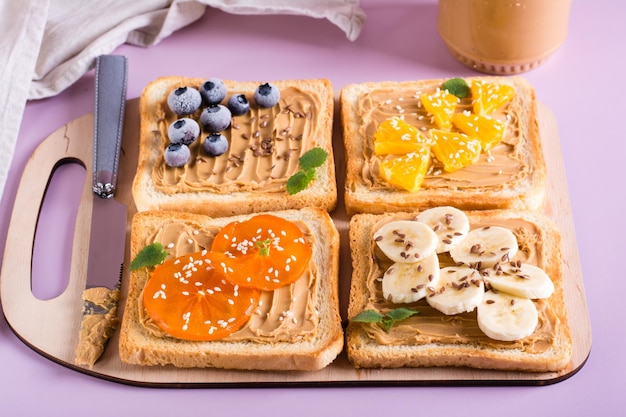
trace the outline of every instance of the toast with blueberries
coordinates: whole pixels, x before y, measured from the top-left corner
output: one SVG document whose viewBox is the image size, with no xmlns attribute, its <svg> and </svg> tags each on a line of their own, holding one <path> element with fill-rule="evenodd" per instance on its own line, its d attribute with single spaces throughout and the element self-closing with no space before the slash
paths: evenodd
<svg viewBox="0 0 626 417">
<path fill-rule="evenodd" d="M 138 210 L 177 210 L 219 216 L 316 206 L 328 211 L 334 209 L 337 201 L 337 191 L 332 143 L 332 129 L 334 100 L 332 86 L 328 80 L 286 80 L 270 82 L 240 82 L 211 78 L 207 79 L 167 76 L 155 80 L 145 87 L 140 99 L 140 132 L 138 165 L 132 188 L 133 197 Z"/>
</svg>

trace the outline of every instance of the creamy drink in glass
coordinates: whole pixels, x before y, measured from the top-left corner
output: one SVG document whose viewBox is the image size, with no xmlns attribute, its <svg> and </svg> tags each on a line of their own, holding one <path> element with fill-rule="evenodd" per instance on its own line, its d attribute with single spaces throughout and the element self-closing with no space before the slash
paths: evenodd
<svg viewBox="0 0 626 417">
<path fill-rule="evenodd" d="M 531 70 L 545 61 L 564 41 L 567 35 L 571 0 L 439 0 L 438 17 L 438 31 L 453 56 L 467 66 L 481 72 L 496 74 L 514 74 Z"/>
</svg>

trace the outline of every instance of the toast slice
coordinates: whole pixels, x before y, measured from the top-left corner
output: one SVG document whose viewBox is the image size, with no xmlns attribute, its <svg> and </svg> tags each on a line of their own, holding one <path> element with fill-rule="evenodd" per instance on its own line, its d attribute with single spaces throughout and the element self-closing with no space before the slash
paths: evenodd
<svg viewBox="0 0 626 417">
<path fill-rule="evenodd" d="M 531 335 L 515 341 L 501 341 L 492 339 L 482 332 L 477 321 L 477 310 L 451 315 L 445 315 L 433 308 L 426 298 L 400 305 L 384 299 L 381 278 L 391 263 L 377 250 L 373 232 L 387 222 L 400 219 L 414 220 L 418 213 L 372 214 L 358 214 L 352 217 L 349 230 L 353 270 L 348 315 L 351 320 L 346 330 L 346 347 L 349 360 L 356 368 L 383 368 L 459 366 L 485 369 L 540 372 L 564 371 L 571 366 L 572 342 L 563 292 L 562 264 L 559 233 L 551 221 L 540 214 L 510 210 L 466 211 L 471 229 L 486 227 L 503 226 L 514 232 L 519 245 L 517 255 L 512 260 L 536 265 L 543 269 L 551 279 L 555 289 L 549 299 L 533 300 L 539 314 L 538 324 Z M 352 321 L 358 313 L 372 309 L 382 314 L 399 307 L 417 310 L 418 314 L 396 323 L 387 332 L 378 324 Z M 455 265 L 447 252 L 438 255 L 440 266 Z M 492 290 L 486 290 L 485 296 Z"/>
<path fill-rule="evenodd" d="M 538 126 L 536 97 L 533 87 L 522 77 L 492 77 L 484 76 L 464 78 L 468 85 L 479 81 L 512 86 L 514 91 L 512 100 L 493 111 L 489 111 L 487 115 L 507 124 L 504 139 L 496 146 L 487 152 L 481 152 L 477 160 L 471 165 L 454 172 L 446 172 L 434 157 L 419 190 L 409 191 L 390 184 L 381 177 L 380 173 L 382 160 L 398 155 L 383 156 L 374 154 L 374 133 L 383 121 L 394 116 L 401 118 L 414 127 L 426 138 L 430 138 L 430 129 L 438 127 L 433 117 L 421 103 L 420 96 L 441 90 L 445 79 L 396 82 L 369 82 L 346 85 L 340 95 L 341 115 L 347 164 L 345 191 L 345 202 L 348 213 L 382 213 L 396 211 L 410 211 L 428 207 L 452 205 L 464 210 L 489 209 L 536 209 L 542 205 L 545 193 L 546 169 Z M 470 95 L 466 98 L 461 98 L 453 113 L 473 112 L 474 98 Z M 454 123 L 449 129 L 453 132 L 459 132 Z"/>
<path fill-rule="evenodd" d="M 286 80 L 271 82 L 281 91 L 279 103 L 271 108 L 261 108 L 254 102 L 253 95 L 260 82 L 224 81 L 228 93 L 222 102 L 225 106 L 233 94 L 244 94 L 250 104 L 250 113 L 233 117 L 230 126 L 221 132 L 229 141 L 228 151 L 220 156 L 209 156 L 201 147 L 209 133 L 200 122 L 203 105 L 189 117 L 197 121 L 201 129 L 200 136 L 189 146 L 191 157 L 185 167 L 173 168 L 164 163 L 164 151 L 169 144 L 168 127 L 180 117 L 170 109 L 167 101 L 169 94 L 179 87 L 185 86 L 199 89 L 205 79 L 167 76 L 155 80 L 145 87 L 140 99 L 140 132 L 138 166 L 132 189 L 134 200 L 139 211 L 152 210 L 171 210 L 193 212 L 218 217 L 257 212 L 308 207 L 317 207 L 330 211 L 336 206 L 337 194 L 332 143 L 332 130 L 334 99 L 332 85 L 326 79 Z M 316 169 L 315 179 L 302 191 L 290 195 L 286 190 L 286 181 L 300 169 L 299 157 L 314 146 L 325 150 L 328 156 L 324 164 Z"/>
<path fill-rule="evenodd" d="M 223 339 L 207 341 L 194 341 L 175 338 L 162 331 L 145 312 L 142 301 L 142 291 L 151 274 L 149 268 L 141 268 L 130 273 L 129 289 L 121 326 L 119 348 L 121 359 L 125 363 L 144 366 L 159 365 L 171 365 L 184 368 L 214 368 L 256 370 L 318 370 L 330 364 L 342 350 L 344 341 L 339 312 L 338 287 L 339 235 L 328 213 L 323 209 L 304 208 L 270 213 L 296 223 L 304 232 L 313 249 L 312 256 L 307 274 L 294 283 L 271 291 L 262 291 L 261 303 L 245 326 Z M 240 221 L 250 218 L 254 214 L 219 218 L 179 212 L 161 212 L 150 211 L 137 213 L 133 218 L 131 234 L 131 260 L 145 246 L 155 241 L 160 242 L 173 258 L 210 247 L 213 238 L 222 227 L 233 221 Z"/>
</svg>

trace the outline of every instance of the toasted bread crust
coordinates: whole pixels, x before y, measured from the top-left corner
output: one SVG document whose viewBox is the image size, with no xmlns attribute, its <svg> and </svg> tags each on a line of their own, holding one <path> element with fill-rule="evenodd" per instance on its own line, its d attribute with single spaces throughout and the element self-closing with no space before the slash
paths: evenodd
<svg viewBox="0 0 626 417">
<path fill-rule="evenodd" d="M 467 210 L 488 209 L 537 209 L 543 204 L 546 180 L 546 168 L 538 126 L 536 97 L 533 87 L 522 77 L 511 77 L 505 78 L 484 76 L 467 78 L 467 80 L 479 80 L 505 82 L 513 86 L 516 92 L 513 105 L 520 121 L 519 137 L 521 142 L 519 149 L 528 165 L 528 176 L 519 180 L 515 180 L 501 187 L 471 188 L 473 187 L 440 189 L 425 187 L 413 193 L 395 188 L 391 186 L 385 189 L 373 189 L 361 178 L 365 164 L 364 149 L 369 139 L 362 136 L 361 127 L 363 121 L 359 113 L 358 102 L 361 96 L 377 90 L 408 91 L 412 92 L 419 91 L 426 86 L 441 85 L 446 79 L 397 82 L 369 82 L 346 85 L 340 92 L 340 110 L 347 164 L 345 192 L 345 204 L 348 213 L 380 213 L 412 210 L 428 207 L 451 205 Z"/>
<path fill-rule="evenodd" d="M 318 293 L 316 309 L 319 314 L 319 323 L 315 334 L 306 340 L 257 343 L 253 341 L 239 340 L 234 341 L 220 340 L 205 342 L 188 341 L 164 337 L 156 337 L 149 333 L 140 322 L 140 297 L 149 273 L 147 267 L 131 272 L 127 300 L 120 331 L 119 352 L 123 362 L 136 365 L 170 365 L 187 368 L 194 367 L 201 368 L 205 367 L 252 370 L 318 370 L 330 364 L 342 350 L 344 341 L 339 312 L 338 283 L 339 253 L 339 235 L 328 213 L 324 210 L 307 208 L 300 210 L 290 210 L 271 213 L 290 220 L 305 222 L 315 236 L 313 260 L 318 267 L 319 273 L 316 283 Z M 131 260 L 139 252 L 164 220 L 184 223 L 195 227 L 222 226 L 233 220 L 243 220 L 253 215 L 219 218 L 211 218 L 207 216 L 180 212 L 161 212 L 149 211 L 136 214 L 133 220 L 131 236 Z"/>
<path fill-rule="evenodd" d="M 204 79 L 175 76 L 167 76 L 156 79 L 145 87 L 140 98 L 140 133 L 138 166 L 132 189 L 134 201 L 139 211 L 154 210 L 165 210 L 186 211 L 219 217 L 257 212 L 308 207 L 316 207 L 331 211 L 336 206 L 337 195 L 334 160 L 332 145 L 332 133 L 334 98 L 331 84 L 327 79 L 305 80 L 284 80 L 271 82 L 280 89 L 288 87 L 296 87 L 317 97 L 321 103 L 317 128 L 312 133 L 315 144 L 327 151 L 329 155 L 325 164 L 316 170 L 316 178 L 307 189 L 290 196 L 286 191 L 276 192 L 266 192 L 259 190 L 245 190 L 225 193 L 197 190 L 170 194 L 158 189 L 152 179 L 153 170 L 162 158 L 165 141 L 159 130 L 159 110 L 167 106 L 167 97 L 172 90 L 180 86 L 200 86 Z M 246 91 L 252 94 L 260 82 L 242 82 L 225 80 L 228 89 Z"/>
<path fill-rule="evenodd" d="M 538 213 L 509 210 L 487 210 L 466 212 L 471 222 L 502 219 L 522 219 L 533 224 L 540 230 L 541 256 L 545 261 L 542 267 L 555 283 L 555 293 L 547 300 L 558 318 L 558 325 L 555 332 L 553 345 L 544 352 L 536 353 L 517 348 L 488 347 L 484 344 L 464 343 L 452 343 L 434 339 L 431 343 L 406 345 L 382 345 L 369 337 L 360 323 L 350 322 L 346 331 L 346 347 L 349 360 L 356 368 L 438 367 L 443 366 L 464 366 L 483 369 L 541 372 L 562 371 L 570 366 L 572 354 L 572 342 L 563 292 L 562 262 L 560 244 L 560 235 L 552 222 Z M 415 216 L 417 212 L 380 215 L 368 214 L 357 214 L 351 219 L 349 232 L 353 267 L 348 314 L 349 319 L 353 317 L 364 309 L 371 295 L 365 281 L 369 273 L 368 257 L 372 252 L 372 229 L 376 223 L 385 217 L 400 215 Z"/>
</svg>

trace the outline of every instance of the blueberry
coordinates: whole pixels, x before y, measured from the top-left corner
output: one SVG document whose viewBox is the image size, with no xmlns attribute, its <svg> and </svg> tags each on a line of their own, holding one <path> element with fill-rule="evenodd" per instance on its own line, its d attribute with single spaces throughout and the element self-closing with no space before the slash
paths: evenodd
<svg viewBox="0 0 626 417">
<path fill-rule="evenodd" d="M 278 88 L 268 83 L 266 83 L 259 86 L 255 91 L 254 95 L 254 99 L 258 106 L 266 108 L 270 108 L 277 104 L 280 98 L 280 92 Z"/>
<path fill-rule="evenodd" d="M 200 122 L 205 129 L 210 132 L 219 132 L 228 128 L 231 122 L 232 115 L 229 109 L 223 105 L 219 104 L 217 105 L 209 106 L 202 111 L 200 118 Z"/>
<path fill-rule="evenodd" d="M 227 138 L 223 135 L 219 133 L 213 133 L 206 137 L 203 145 L 204 149 L 208 155 L 213 156 L 217 156 L 221 155 L 227 151 L 229 144 Z"/>
<path fill-rule="evenodd" d="M 200 93 L 204 101 L 208 105 L 213 105 L 221 103 L 226 96 L 227 91 L 227 87 L 221 79 L 217 78 L 210 78 L 201 85 L 200 89 Z"/>
<path fill-rule="evenodd" d="M 190 151 L 187 145 L 180 143 L 176 143 L 174 144 L 170 144 L 166 149 L 164 154 L 164 158 L 167 165 L 171 167 L 181 167 L 188 163 L 190 159 Z"/>
<path fill-rule="evenodd" d="M 244 94 L 233 94 L 229 99 L 227 105 L 233 115 L 236 116 L 243 115 L 248 113 L 250 109 L 250 105 L 248 100 Z"/>
<path fill-rule="evenodd" d="M 178 115 L 188 115 L 194 113 L 199 108 L 202 103 L 202 99 L 198 90 L 188 87 L 179 87 L 170 93 L 167 100 L 169 106 L 172 111 Z"/>
<path fill-rule="evenodd" d="M 198 124 L 194 119 L 186 118 L 180 118 L 170 125 L 168 129 L 168 136 L 171 143 L 181 143 L 185 145 L 189 145 L 199 136 L 200 132 L 200 128 Z"/>
</svg>

